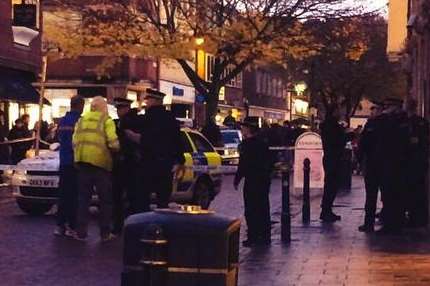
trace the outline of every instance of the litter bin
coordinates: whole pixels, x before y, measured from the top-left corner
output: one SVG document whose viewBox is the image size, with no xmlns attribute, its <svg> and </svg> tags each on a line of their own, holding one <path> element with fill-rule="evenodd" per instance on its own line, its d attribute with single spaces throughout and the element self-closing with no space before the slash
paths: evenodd
<svg viewBox="0 0 430 286">
<path fill-rule="evenodd" d="M 210 211 L 202 210 L 196 206 L 182 206 L 175 209 L 161 209 L 146 213 L 130 216 L 125 222 L 122 286 L 233 286 L 237 285 L 238 277 L 240 220 L 218 215 Z"/>
</svg>

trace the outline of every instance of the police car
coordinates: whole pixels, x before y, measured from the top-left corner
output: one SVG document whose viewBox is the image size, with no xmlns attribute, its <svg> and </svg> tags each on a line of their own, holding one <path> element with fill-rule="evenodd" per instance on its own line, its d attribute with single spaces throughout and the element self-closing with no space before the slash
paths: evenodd
<svg viewBox="0 0 430 286">
<path fill-rule="evenodd" d="M 181 128 L 181 132 L 185 153 L 184 152 L 186 170 L 182 180 L 174 182 L 171 200 L 178 203 L 184 203 L 200 205 L 202 208 L 207 209 L 211 202 L 220 191 L 222 179 L 222 173 L 220 172 L 221 156 L 216 152 L 214 148 L 204 136 L 198 132 L 189 128 Z M 57 201 L 59 181 L 59 151 L 42 150 L 39 156 L 22 160 L 10 176 L 9 180 L 14 190 L 14 196 L 20 209 L 29 214 L 36 215 L 40 215 L 48 212 Z"/>
</svg>

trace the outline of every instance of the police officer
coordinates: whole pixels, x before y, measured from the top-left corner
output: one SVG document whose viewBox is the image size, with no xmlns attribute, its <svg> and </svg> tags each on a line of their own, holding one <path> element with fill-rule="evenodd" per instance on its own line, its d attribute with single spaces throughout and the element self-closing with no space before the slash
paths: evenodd
<svg viewBox="0 0 430 286">
<path fill-rule="evenodd" d="M 380 146 L 379 149 L 381 161 L 381 190 L 383 198 L 384 208 L 383 222 L 384 226 L 377 232 L 381 234 L 398 234 L 401 232 L 405 218 L 404 192 L 406 187 L 405 180 L 408 144 L 408 125 L 406 113 L 402 109 L 402 100 L 395 98 L 389 98 L 384 101 L 384 110 L 380 122 L 379 142 Z"/>
<path fill-rule="evenodd" d="M 427 225 L 428 221 L 428 202 L 427 193 L 425 187 L 426 176 L 428 168 L 429 144 L 429 125 L 428 121 L 417 114 L 417 103 L 414 98 L 409 98 L 405 103 L 405 107 L 408 117 L 408 127 L 409 131 L 408 142 L 408 149 L 406 174 L 407 186 L 407 205 L 406 209 L 408 213 L 408 226 L 413 227 L 422 227 Z"/>
<path fill-rule="evenodd" d="M 142 186 L 136 194 L 138 212 L 150 211 L 150 196 L 153 191 L 157 194 L 157 206 L 160 208 L 167 208 L 171 196 L 173 179 L 182 177 L 184 170 L 184 149 L 181 137 L 180 125 L 170 111 L 167 111 L 163 105 L 163 99 L 165 94 L 153 89 L 147 89 L 144 99 L 146 106 L 146 111 L 141 121 L 139 135 L 127 129 L 127 134 L 135 141 L 139 142 L 141 154 L 140 166 L 141 164 L 140 176 L 142 176 Z"/>
<path fill-rule="evenodd" d="M 271 240 L 270 225 L 270 212 L 269 195 L 273 162 L 269 147 L 262 137 L 258 135 L 259 130 L 257 118 L 247 117 L 241 125 L 242 132 L 244 139 L 240 146 L 240 158 L 237 172 L 234 179 L 234 187 L 236 191 L 242 178 L 244 178 L 244 187 L 243 191 L 245 210 L 245 217 L 247 225 L 247 240 L 243 241 L 243 246 L 250 247 L 261 244 L 270 244 Z"/>
<path fill-rule="evenodd" d="M 340 182 L 339 177 L 341 173 L 341 159 L 346 143 L 346 135 L 343 127 L 338 123 L 339 117 L 337 106 L 331 106 L 327 115 L 321 126 L 321 134 L 324 153 L 323 164 L 325 174 L 324 189 L 321 206 L 322 210 L 319 218 L 324 222 L 334 222 L 341 219 L 341 217 L 333 213 L 332 208 L 334 201 L 338 191 Z"/>
<path fill-rule="evenodd" d="M 371 114 L 363 130 L 359 141 L 357 154 L 358 162 L 364 166 L 364 176 L 366 193 L 365 212 L 365 220 L 363 225 L 359 226 L 359 231 L 364 232 L 374 232 L 375 215 L 377 204 L 377 197 L 381 182 L 380 181 L 380 163 L 381 161 L 379 149 L 380 146 L 378 137 L 380 117 L 383 106 L 381 102 L 374 102 L 374 104 L 371 108 Z"/>
<path fill-rule="evenodd" d="M 128 213 L 137 213 L 135 195 L 137 187 L 137 175 L 138 163 L 140 159 L 139 146 L 128 138 L 125 133 L 125 130 L 139 131 L 139 125 L 141 117 L 138 113 L 137 109 L 131 107 L 132 101 L 124 98 L 115 98 L 114 103 L 119 118 L 115 120 L 116 128 L 121 148 L 119 153 L 114 157 L 113 178 L 113 194 L 114 198 L 113 213 L 113 233 L 117 234 L 121 233 L 125 214 L 124 211 L 124 195 L 126 195 L 129 206 Z"/>
</svg>

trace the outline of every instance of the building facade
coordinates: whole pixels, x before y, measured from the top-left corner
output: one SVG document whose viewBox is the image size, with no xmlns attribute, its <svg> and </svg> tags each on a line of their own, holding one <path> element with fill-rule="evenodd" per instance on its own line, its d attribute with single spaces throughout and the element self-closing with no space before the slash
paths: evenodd
<svg viewBox="0 0 430 286">
<path fill-rule="evenodd" d="M 42 20 L 40 9 L 40 4 L 39 0 L 27 1 L 22 5 L 22 1 L 10 0 L 2 0 L 0 4 L 0 108 L 4 114 L 2 119 L 7 127 L 11 127 L 15 119 L 25 113 L 29 113 L 39 103 L 39 93 L 32 85 L 38 78 L 41 68 L 41 35 L 40 31 Z M 38 118 L 34 117 L 31 119 L 35 120 Z"/>
</svg>

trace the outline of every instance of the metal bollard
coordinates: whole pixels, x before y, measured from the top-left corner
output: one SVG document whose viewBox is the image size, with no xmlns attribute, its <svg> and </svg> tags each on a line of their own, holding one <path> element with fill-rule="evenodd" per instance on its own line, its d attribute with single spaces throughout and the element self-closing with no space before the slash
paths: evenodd
<svg viewBox="0 0 430 286">
<path fill-rule="evenodd" d="M 303 167 L 304 174 L 303 195 L 302 217 L 302 221 L 305 225 L 310 223 L 310 166 L 311 162 L 307 157 L 304 161 L 304 169 Z"/>
<path fill-rule="evenodd" d="M 281 226 L 281 241 L 288 244 L 291 240 L 291 227 L 290 204 L 290 169 L 287 165 L 286 167 L 282 169 L 281 177 L 282 189 L 282 203 Z"/>
<path fill-rule="evenodd" d="M 156 225 L 149 225 L 145 231 L 140 241 L 143 245 L 144 252 L 140 263 L 143 269 L 143 281 L 141 281 L 142 285 L 155 286 L 162 286 L 167 285 L 167 244 L 168 242 L 164 235 L 163 230 L 160 226 Z"/>
</svg>

